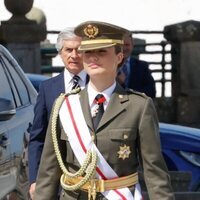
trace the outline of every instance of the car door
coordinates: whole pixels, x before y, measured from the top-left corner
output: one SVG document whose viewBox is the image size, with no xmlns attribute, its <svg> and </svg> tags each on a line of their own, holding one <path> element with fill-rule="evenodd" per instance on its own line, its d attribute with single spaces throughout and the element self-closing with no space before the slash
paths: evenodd
<svg viewBox="0 0 200 200">
<path fill-rule="evenodd" d="M 16 63 L 16 61 L 11 57 L 7 57 L 7 54 L 0 54 L 0 87 L 1 85 L 0 94 L 0 98 L 4 98 L 12 101 L 16 110 L 16 114 L 10 119 L 6 121 L 0 121 L 0 172 L 0 199 L 14 190 L 19 189 L 21 190 L 20 193 L 27 192 L 24 187 L 24 183 L 27 182 L 27 177 L 20 177 L 20 181 L 23 180 L 19 184 L 19 176 L 21 176 L 19 167 L 26 164 L 24 158 L 24 147 L 26 144 L 26 137 L 27 131 L 32 122 L 33 118 L 33 109 L 36 99 L 37 94 L 30 82 L 25 76 L 23 72 Z"/>
<path fill-rule="evenodd" d="M 10 163 L 11 159 L 10 157 L 9 138 L 9 126 L 7 121 L 0 121 L 0 139 L 1 143 L 0 148 L 0 191 L 0 197 L 4 196 L 4 194 L 6 194 L 10 191 L 14 189 L 15 186 L 13 176 L 11 173 L 10 168 Z M 3 57 L 1 57 L 0 64 L 0 83 L 1 87 L 0 92 L 0 97 L 3 98 L 11 100 L 13 103 L 14 101 L 13 92 L 12 92 L 8 78 L 6 75 L 6 71 L 3 60 Z"/>
</svg>

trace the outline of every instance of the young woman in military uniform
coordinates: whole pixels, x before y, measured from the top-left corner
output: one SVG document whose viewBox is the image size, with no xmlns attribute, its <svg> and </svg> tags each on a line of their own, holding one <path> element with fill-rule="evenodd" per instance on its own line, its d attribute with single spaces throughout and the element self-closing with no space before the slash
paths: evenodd
<svg viewBox="0 0 200 200">
<path fill-rule="evenodd" d="M 75 29 L 75 33 L 82 38 L 81 46 L 78 48 L 83 54 L 83 60 L 84 68 L 90 77 L 90 80 L 86 88 L 80 92 L 74 89 L 71 93 L 61 95 L 56 101 L 52 112 L 46 138 L 37 180 L 36 189 L 34 196 L 34 200 L 52 200 L 56 199 L 60 184 L 62 188 L 60 195 L 60 199 L 65 200 L 105 199 L 114 200 L 142 200 L 137 173 L 140 160 L 143 168 L 145 180 L 147 187 L 149 196 L 151 200 L 173 200 L 174 196 L 171 187 L 168 172 L 162 156 L 160 145 L 158 121 L 154 106 L 152 99 L 141 93 L 123 89 L 116 81 L 117 66 L 122 61 L 123 57 L 122 49 L 124 29 L 120 27 L 106 23 L 93 21 L 89 21 L 78 25 Z"/>
</svg>

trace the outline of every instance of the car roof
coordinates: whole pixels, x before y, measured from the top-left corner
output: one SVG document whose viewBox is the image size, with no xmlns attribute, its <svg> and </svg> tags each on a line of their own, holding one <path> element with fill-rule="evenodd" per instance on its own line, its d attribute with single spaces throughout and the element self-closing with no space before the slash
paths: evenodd
<svg viewBox="0 0 200 200">
<path fill-rule="evenodd" d="M 38 74 L 26 73 L 26 74 L 29 78 L 31 80 L 43 81 L 49 79 L 50 77 L 44 75 Z"/>
<path fill-rule="evenodd" d="M 184 151 L 195 152 L 200 153 L 200 129 L 196 128 L 186 127 L 188 126 L 176 125 L 164 123 L 159 123 L 160 127 L 160 132 L 161 144 L 163 149 L 172 149 L 180 151 L 180 150 Z"/>
<path fill-rule="evenodd" d="M 200 141 L 200 129 L 196 128 L 189 127 L 185 126 L 172 124 L 164 123 L 159 123 L 160 128 L 160 132 L 164 134 L 168 134 L 175 135 L 191 137 L 195 139 L 199 139 Z"/>
</svg>

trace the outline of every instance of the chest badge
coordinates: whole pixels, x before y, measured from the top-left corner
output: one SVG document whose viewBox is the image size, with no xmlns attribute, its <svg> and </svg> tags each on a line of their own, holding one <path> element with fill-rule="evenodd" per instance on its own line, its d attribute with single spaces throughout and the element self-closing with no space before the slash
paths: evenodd
<svg viewBox="0 0 200 200">
<path fill-rule="evenodd" d="M 129 156 L 131 153 L 130 146 L 126 146 L 124 143 L 124 146 L 120 146 L 120 149 L 117 153 L 119 154 L 118 158 L 121 158 L 122 160 L 126 160 L 124 159 L 129 158 Z"/>
</svg>

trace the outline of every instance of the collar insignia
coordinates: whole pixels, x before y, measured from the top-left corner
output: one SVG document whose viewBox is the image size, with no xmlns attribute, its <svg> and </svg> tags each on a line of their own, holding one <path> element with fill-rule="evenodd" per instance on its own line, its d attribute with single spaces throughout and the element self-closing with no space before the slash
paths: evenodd
<svg viewBox="0 0 200 200">
<path fill-rule="evenodd" d="M 84 28 L 84 34 L 91 39 L 91 38 L 95 38 L 99 32 L 98 28 L 96 26 L 89 24 L 90 25 L 86 25 L 88 26 Z"/>
<path fill-rule="evenodd" d="M 126 160 L 124 159 L 129 158 L 129 156 L 131 153 L 130 146 L 126 146 L 124 143 L 124 146 L 120 146 L 120 149 L 117 153 L 119 154 L 118 158 L 121 158 L 122 160 Z"/>
</svg>

